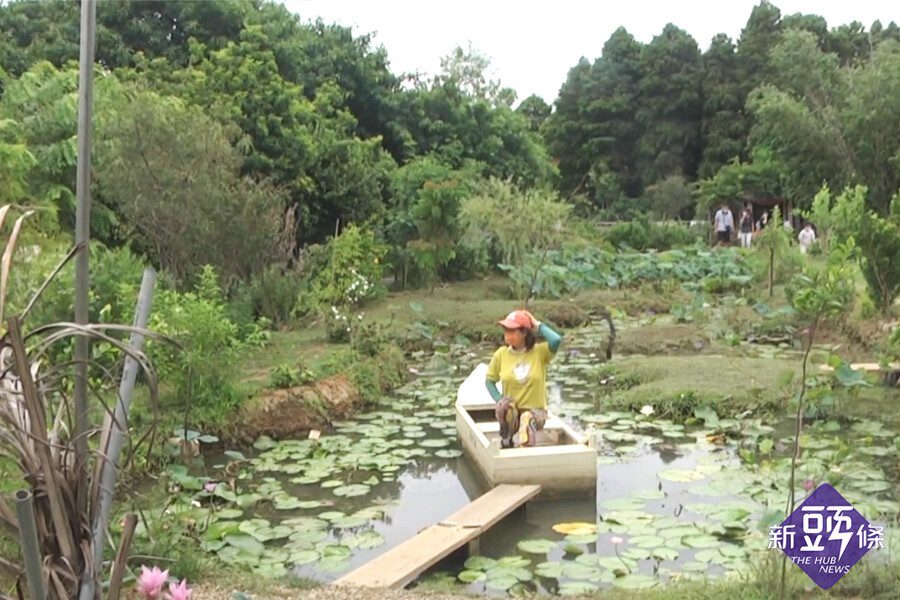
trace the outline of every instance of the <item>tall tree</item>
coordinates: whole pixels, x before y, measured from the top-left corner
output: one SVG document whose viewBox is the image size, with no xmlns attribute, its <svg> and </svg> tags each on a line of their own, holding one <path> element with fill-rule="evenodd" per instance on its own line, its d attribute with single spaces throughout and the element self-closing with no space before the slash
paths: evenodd
<svg viewBox="0 0 900 600">
<path fill-rule="evenodd" d="M 647 186 L 671 175 L 682 175 L 689 179 L 696 178 L 701 155 L 700 136 L 701 96 L 701 66 L 700 53 L 696 42 L 689 34 L 669 23 L 661 33 L 642 49 L 641 60 L 640 101 L 636 117 L 643 129 L 638 148 L 638 157 L 642 182 Z"/>
<path fill-rule="evenodd" d="M 522 101 L 515 110 L 519 114 L 525 116 L 529 123 L 531 131 L 537 133 L 543 124 L 551 114 L 551 106 L 546 103 L 540 96 L 533 94 Z"/>
<path fill-rule="evenodd" d="M 708 49 L 703 55 L 702 100 L 703 104 L 701 129 L 702 141 L 702 155 L 699 173 L 700 178 L 711 177 L 723 166 L 736 157 L 744 159 L 747 133 L 747 121 L 744 114 L 745 97 L 742 92 L 735 44 L 724 34 L 718 34 L 713 39 Z"/>
</svg>

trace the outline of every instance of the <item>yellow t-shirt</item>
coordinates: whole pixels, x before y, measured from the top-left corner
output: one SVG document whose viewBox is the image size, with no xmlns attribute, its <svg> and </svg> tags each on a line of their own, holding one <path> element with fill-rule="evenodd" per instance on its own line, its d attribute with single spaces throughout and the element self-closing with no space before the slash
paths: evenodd
<svg viewBox="0 0 900 600">
<path fill-rule="evenodd" d="M 502 383 L 503 395 L 513 398 L 518 409 L 545 409 L 547 405 L 546 374 L 548 365 L 553 356 L 546 341 L 534 345 L 530 351 L 514 351 L 509 346 L 504 346 L 495 351 L 490 361 L 486 378 L 492 381 Z"/>
</svg>

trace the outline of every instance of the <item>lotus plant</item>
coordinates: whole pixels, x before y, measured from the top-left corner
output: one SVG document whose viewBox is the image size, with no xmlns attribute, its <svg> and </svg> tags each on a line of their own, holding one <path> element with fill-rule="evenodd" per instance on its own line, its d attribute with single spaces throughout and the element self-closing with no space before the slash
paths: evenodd
<svg viewBox="0 0 900 600">
<path fill-rule="evenodd" d="M 177 584 L 173 582 L 169 584 L 169 591 L 166 600 L 189 600 L 192 593 L 192 588 L 188 587 L 185 579 L 182 579 L 180 583 Z"/>
<path fill-rule="evenodd" d="M 162 589 L 164 585 L 168 580 L 169 574 L 168 570 L 162 571 L 156 566 L 150 569 L 143 565 L 141 567 L 141 573 L 138 579 L 138 592 L 143 600 L 163 600 L 163 594 Z"/>
</svg>

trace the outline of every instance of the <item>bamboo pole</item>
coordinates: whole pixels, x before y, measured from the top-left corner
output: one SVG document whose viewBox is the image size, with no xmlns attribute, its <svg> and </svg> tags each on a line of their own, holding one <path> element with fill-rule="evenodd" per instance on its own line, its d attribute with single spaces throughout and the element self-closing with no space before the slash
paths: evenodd
<svg viewBox="0 0 900 600">
<path fill-rule="evenodd" d="M 78 144 L 76 174 L 76 216 L 75 237 L 76 245 L 85 245 L 85 250 L 76 256 L 74 311 L 75 323 L 83 325 L 88 322 L 90 280 L 89 272 L 90 206 L 91 134 L 92 96 L 95 38 L 96 0 L 81 0 L 79 91 L 77 129 Z M 87 507 L 87 436 L 89 427 L 87 397 L 87 368 L 89 357 L 89 337 L 77 336 L 74 343 L 75 378 L 74 383 L 75 430 L 73 436 L 75 442 L 76 498 L 76 509 L 83 514 Z"/>
<path fill-rule="evenodd" d="M 19 534 L 30 597 L 34 600 L 46 600 L 46 593 L 43 578 L 42 561 L 36 527 L 33 506 L 33 497 L 31 491 L 23 489 L 17 491 L 15 495 L 16 501 L 16 510 L 19 522 Z"/>
<path fill-rule="evenodd" d="M 128 554 L 137 522 L 137 515 L 133 513 L 129 513 L 125 519 L 122 536 L 113 565 L 110 576 L 110 583 L 107 600 L 119 600 Z"/>
<path fill-rule="evenodd" d="M 92 562 L 84 570 L 80 595 L 80 600 L 95 600 L 98 578 L 102 570 L 103 550 L 118 472 L 119 458 L 127 433 L 127 421 L 139 365 L 137 361 L 129 355 L 125 361 L 114 414 L 108 422 L 109 435 L 103 437 L 108 443 L 102 444 L 98 454 L 99 472 L 94 474 L 98 501 L 92 529 Z M 156 277 L 156 272 L 148 267 L 144 272 L 135 313 L 134 326 L 144 330 L 148 323 Z M 144 335 L 136 331 L 130 337 L 130 347 L 134 350 L 140 350 L 144 342 Z"/>
</svg>

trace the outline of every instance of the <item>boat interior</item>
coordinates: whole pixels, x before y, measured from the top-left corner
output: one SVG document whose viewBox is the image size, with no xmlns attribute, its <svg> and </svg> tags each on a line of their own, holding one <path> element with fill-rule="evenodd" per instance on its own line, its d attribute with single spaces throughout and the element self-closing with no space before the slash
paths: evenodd
<svg viewBox="0 0 900 600">
<path fill-rule="evenodd" d="M 546 422 L 544 427 L 537 435 L 537 446 L 551 446 L 577 444 L 583 443 L 583 441 L 575 438 L 570 434 L 570 430 L 558 417 L 552 416 Z M 479 430 L 487 437 L 488 441 L 500 440 L 499 427 L 493 408 L 486 408 L 474 407 L 465 409 L 472 419 Z"/>
</svg>

